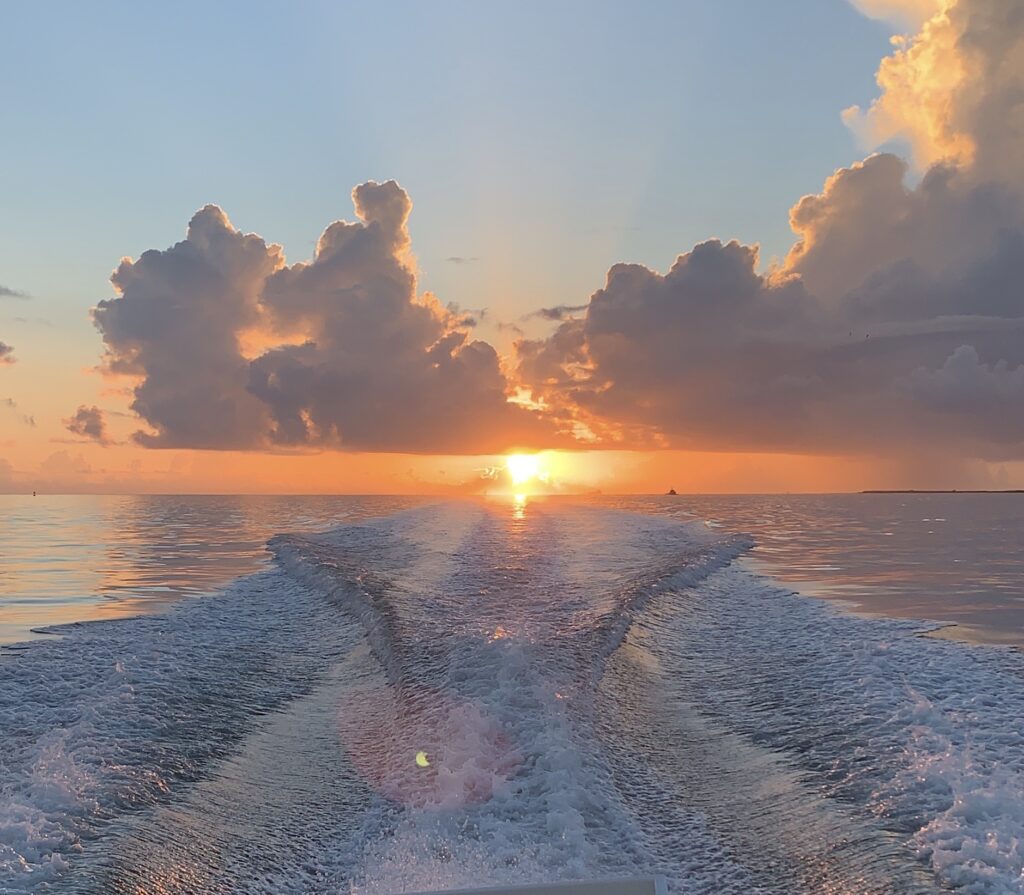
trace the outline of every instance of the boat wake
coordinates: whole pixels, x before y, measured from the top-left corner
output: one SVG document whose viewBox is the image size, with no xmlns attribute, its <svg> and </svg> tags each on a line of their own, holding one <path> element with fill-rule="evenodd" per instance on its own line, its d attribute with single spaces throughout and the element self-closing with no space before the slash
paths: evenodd
<svg viewBox="0 0 1024 895">
<path fill-rule="evenodd" d="M 0 892 L 263 893 L 359 892 L 371 895 L 484 885 L 659 873 L 680 893 L 814 893 L 1021 892 L 1024 842 L 1024 692 L 1019 654 L 920 638 L 913 623 L 859 619 L 790 593 L 743 567 L 748 543 L 693 523 L 561 503 L 493 504 L 467 502 L 424 507 L 311 537 L 280 536 L 270 541 L 277 568 L 239 581 L 221 595 L 183 603 L 161 616 L 60 628 L 61 638 L 30 643 L 0 659 Z"/>
</svg>

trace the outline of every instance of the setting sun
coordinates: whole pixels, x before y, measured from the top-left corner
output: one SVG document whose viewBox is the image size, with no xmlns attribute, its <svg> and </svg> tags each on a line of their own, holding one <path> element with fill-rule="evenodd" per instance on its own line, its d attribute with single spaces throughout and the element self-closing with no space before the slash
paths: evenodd
<svg viewBox="0 0 1024 895">
<path fill-rule="evenodd" d="M 506 467 L 513 485 L 517 486 L 525 484 L 535 479 L 543 478 L 541 458 L 539 454 L 511 454 L 506 457 Z"/>
</svg>

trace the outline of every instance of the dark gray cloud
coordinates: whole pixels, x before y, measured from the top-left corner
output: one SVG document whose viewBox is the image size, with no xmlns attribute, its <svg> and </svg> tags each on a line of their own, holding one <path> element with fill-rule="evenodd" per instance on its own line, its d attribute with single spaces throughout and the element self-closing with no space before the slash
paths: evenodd
<svg viewBox="0 0 1024 895">
<path fill-rule="evenodd" d="M 30 297 L 27 293 L 4 286 L 0 284 L 0 299 L 7 298 L 26 300 L 30 298 Z"/>
<path fill-rule="evenodd" d="M 538 318 L 555 322 L 560 322 L 573 315 L 586 310 L 588 306 L 584 305 L 560 305 L 552 307 L 541 308 L 527 315 L 524 319 Z"/>
<path fill-rule="evenodd" d="M 155 430 L 136 434 L 139 443 L 152 447 L 245 448 L 259 444 L 269 423 L 265 406 L 248 391 L 249 361 L 242 353 L 241 335 L 260 324 L 259 296 L 267 277 L 284 263 L 279 246 L 268 246 L 260 237 L 237 232 L 220 209 L 209 205 L 192 217 L 185 240 L 164 251 L 147 251 L 136 261 L 124 260 L 111 278 L 121 297 L 100 302 L 92 316 L 107 345 L 105 367 L 109 372 L 139 377 L 131 408 Z"/>
<path fill-rule="evenodd" d="M 280 248 L 235 230 L 221 210 L 209 205 L 192 219 L 186 240 L 165 251 L 147 251 L 137 262 L 125 261 L 112 277 L 121 297 L 99 303 L 93 317 L 107 344 L 106 369 L 139 378 L 131 408 L 154 429 L 135 435 L 146 446 L 255 449 L 325 447 L 351 450 L 417 452 L 483 452 L 546 442 L 553 434 L 538 415 L 506 401 L 510 388 L 493 347 L 467 336 L 470 320 L 418 291 L 406 225 L 412 202 L 399 185 L 392 182 L 364 184 L 352 192 L 358 221 L 333 223 L 321 235 L 313 261 L 286 266 Z"/>
<path fill-rule="evenodd" d="M 1024 393 L 1018 387 L 1024 372 L 1024 303 L 1022 255 L 1012 250 L 1023 234 L 1007 233 L 983 256 L 936 277 L 906 259 L 878 272 L 855 290 L 829 301 L 812 294 L 798 275 L 758 275 L 754 248 L 708 242 L 683 255 L 665 276 L 636 265 L 618 265 L 610 271 L 606 286 L 593 295 L 584 318 L 565 321 L 549 339 L 519 342 L 519 374 L 569 432 L 583 423 L 601 443 L 711 449 L 852 452 L 907 449 L 923 439 L 940 438 L 949 449 L 991 457 L 1024 456 Z"/>
<path fill-rule="evenodd" d="M 66 429 L 73 434 L 94 441 L 103 446 L 110 444 L 103 412 L 99 407 L 82 405 L 78 408 L 73 416 L 63 421 Z"/>
<path fill-rule="evenodd" d="M 0 365 L 12 364 L 16 361 L 13 355 L 14 347 L 1 341 L 0 342 Z"/>
</svg>

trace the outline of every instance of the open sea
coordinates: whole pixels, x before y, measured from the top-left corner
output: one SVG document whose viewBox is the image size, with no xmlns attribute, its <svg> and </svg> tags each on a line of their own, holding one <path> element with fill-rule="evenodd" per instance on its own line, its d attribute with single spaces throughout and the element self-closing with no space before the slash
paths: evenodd
<svg viewBox="0 0 1024 895">
<path fill-rule="evenodd" d="M 879 893 L 1024 893 L 1024 494 L 883 494 L 879 495 L 614 497 L 446 501 L 384 497 L 0 497 L 0 893 L 135 893 L 333 893 L 384 895 L 504 883 L 663 874 L 672 893 L 793 895 Z"/>
</svg>

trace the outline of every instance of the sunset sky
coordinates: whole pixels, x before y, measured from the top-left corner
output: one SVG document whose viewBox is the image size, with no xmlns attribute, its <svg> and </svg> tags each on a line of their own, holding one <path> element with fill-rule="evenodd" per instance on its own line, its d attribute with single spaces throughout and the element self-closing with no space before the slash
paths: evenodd
<svg viewBox="0 0 1024 895">
<path fill-rule="evenodd" d="M 555 490 L 822 491 L 885 487 L 1024 488 L 1024 8 L 1018 0 L 702 0 L 562 3 L 229 3 L 9 5 L 0 83 L 5 128 L 0 169 L 0 491 L 467 493 L 491 487 L 507 453 L 544 451 L 545 487 Z"/>
</svg>

